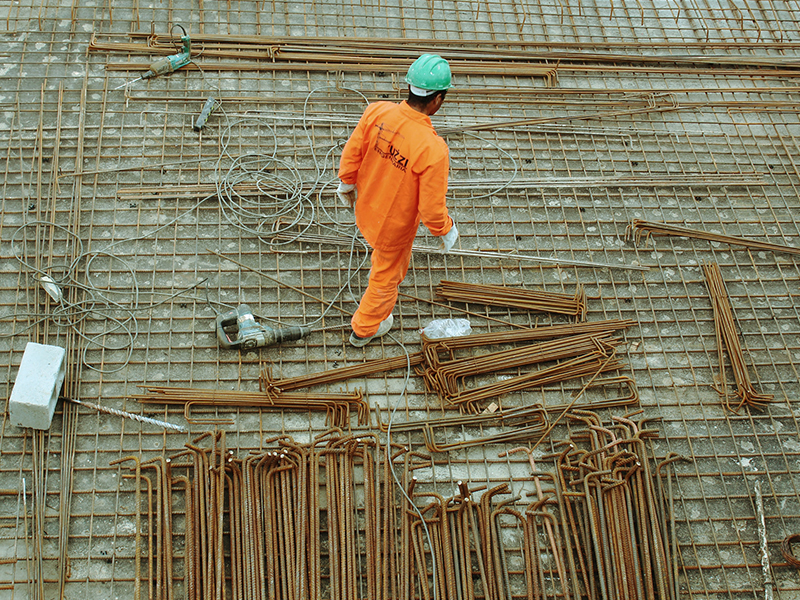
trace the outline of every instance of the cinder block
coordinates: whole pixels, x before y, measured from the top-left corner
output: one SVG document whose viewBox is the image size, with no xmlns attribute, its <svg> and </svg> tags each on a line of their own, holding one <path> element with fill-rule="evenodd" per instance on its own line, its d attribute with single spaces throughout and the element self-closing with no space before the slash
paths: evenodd
<svg viewBox="0 0 800 600">
<path fill-rule="evenodd" d="M 26 346 L 9 401 L 10 420 L 15 426 L 49 430 L 59 393 L 65 377 L 66 363 L 66 350 L 60 347 L 29 342 Z"/>
</svg>

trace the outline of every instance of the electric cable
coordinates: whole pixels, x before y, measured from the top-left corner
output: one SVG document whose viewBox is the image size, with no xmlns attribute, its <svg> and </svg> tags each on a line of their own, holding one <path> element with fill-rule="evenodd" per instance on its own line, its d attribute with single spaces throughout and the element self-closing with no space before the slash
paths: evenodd
<svg viewBox="0 0 800 600">
<path fill-rule="evenodd" d="M 310 91 L 304 102 L 302 121 L 308 140 L 315 171 L 313 182 L 303 181 L 299 171 L 294 165 L 277 157 L 278 142 L 276 132 L 267 122 L 264 116 L 250 115 L 229 121 L 220 136 L 221 153 L 215 169 L 216 186 L 222 213 L 227 222 L 269 244 L 272 249 L 293 243 L 313 226 L 340 234 L 345 233 L 351 240 L 345 283 L 325 306 L 320 315 L 303 325 L 312 328 L 324 318 L 346 289 L 353 298 L 351 283 L 369 259 L 369 248 L 364 240 L 359 239 L 355 222 L 342 223 L 330 215 L 323 199 L 323 194 L 336 179 L 321 183 L 334 153 L 342 147 L 343 140 L 328 148 L 321 165 L 308 126 L 308 104 L 313 94 L 326 89 L 348 90 L 358 94 L 368 104 L 366 97 L 359 90 L 321 86 Z M 228 151 L 234 128 L 243 126 L 247 121 L 266 127 L 272 139 L 272 152 L 247 153 L 234 158 Z M 243 188 L 249 185 L 259 193 L 259 200 L 248 199 L 236 189 L 237 184 Z M 319 206 L 332 225 L 317 220 L 315 207 L 310 195 L 315 191 Z M 357 248 L 365 254 L 359 262 L 355 257 Z M 226 170 L 223 166 L 224 156 L 231 161 Z M 285 234 L 286 238 L 276 239 L 277 234 Z M 277 173 L 278 169 L 286 169 L 286 174 Z M 280 324 L 280 319 L 266 319 Z"/>
<path fill-rule="evenodd" d="M 506 151 L 497 143 L 473 133 L 465 131 L 461 132 L 461 134 L 469 136 L 491 145 L 504 155 L 511 161 L 514 170 L 509 180 L 505 182 L 497 188 L 487 193 L 476 195 L 472 195 L 465 197 L 460 197 L 465 200 L 473 200 L 485 198 L 495 195 L 508 188 L 513 182 L 515 180 L 518 173 L 518 164 L 511 154 Z"/>
<path fill-rule="evenodd" d="M 166 223 L 149 232 L 136 237 L 117 240 L 96 251 L 84 251 L 83 241 L 71 230 L 53 222 L 40 220 L 30 221 L 17 228 L 12 235 L 11 246 L 14 257 L 23 268 L 30 272 L 33 279 L 40 282 L 53 299 L 55 306 L 51 312 L 12 313 L 0 316 L 0 321 L 11 319 L 30 318 L 36 319 L 26 327 L 9 334 L 0 334 L 0 337 L 11 337 L 29 330 L 44 321 L 51 320 L 57 327 L 67 327 L 87 343 L 81 353 L 81 361 L 89 369 L 106 374 L 121 371 L 129 364 L 139 332 L 135 311 L 148 311 L 203 284 L 204 280 L 190 286 L 157 303 L 140 305 L 140 291 L 135 271 L 125 260 L 109 251 L 120 244 L 143 240 L 172 225 L 214 196 L 207 196 Z M 45 227 L 63 232 L 66 236 L 66 244 L 72 243 L 77 252 L 67 264 L 53 264 L 39 268 L 28 262 L 27 243 L 32 243 L 26 232 L 32 227 Z M 127 289 L 101 288 L 93 284 L 93 263 L 99 256 L 122 263 L 130 283 Z M 126 350 L 124 358 L 116 368 L 100 368 L 88 360 L 88 352 L 96 349 L 107 351 Z M 87 335 L 77 326 L 88 318 L 107 323 L 99 333 Z M 83 292 L 87 297 L 75 303 L 65 300 L 64 289 L 74 288 Z M 113 344 L 104 340 L 115 334 L 124 337 L 124 343 Z M 77 276 L 79 265 L 84 260 L 83 274 L 85 282 L 79 281 Z M 119 294 L 130 301 L 124 304 L 111 298 L 115 294 Z"/>
<path fill-rule="evenodd" d="M 392 460 L 390 458 L 389 463 L 391 473 L 396 485 L 399 489 L 405 499 L 410 505 L 419 517 L 429 546 L 431 550 L 430 556 L 431 560 L 433 584 L 432 593 L 433 600 L 438 600 L 437 577 L 437 566 L 431 536 L 423 515 L 404 488 L 396 473 Z M 407 364 L 407 368 L 402 389 L 390 413 L 387 429 L 387 453 L 391 447 L 391 431 L 395 414 L 400 403 L 400 399 L 405 397 L 411 374 L 411 365 L 410 354 L 404 345 L 393 334 L 386 334 L 390 337 L 401 347 L 406 356 Z M 427 573 L 423 576 L 427 577 Z"/>
</svg>

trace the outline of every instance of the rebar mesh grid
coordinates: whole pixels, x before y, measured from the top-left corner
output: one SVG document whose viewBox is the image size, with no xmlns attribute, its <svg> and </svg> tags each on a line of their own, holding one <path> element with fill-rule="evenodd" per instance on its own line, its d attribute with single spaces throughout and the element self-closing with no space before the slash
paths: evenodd
<svg viewBox="0 0 800 600">
<path fill-rule="evenodd" d="M 756 598 L 765 593 L 753 487 L 761 481 L 776 597 L 793 598 L 800 588 L 800 575 L 780 555 L 780 541 L 800 528 L 800 498 L 797 487 L 800 428 L 792 402 L 799 392 L 800 326 L 797 303 L 798 268 L 794 257 L 676 238 L 659 238 L 638 246 L 624 236 L 633 219 L 646 219 L 797 246 L 800 149 L 797 104 L 798 3 L 695 3 L 666 7 L 656 4 L 494 2 L 474 3 L 203 3 L 198 6 L 24 2 L 3 4 L 2 37 L 3 208 L 0 301 L 7 337 L 0 338 L 6 397 L 27 339 L 74 347 L 76 333 L 34 315 L 54 309 L 38 282 L 14 259 L 15 248 L 36 264 L 68 265 L 77 255 L 73 235 L 45 224 L 18 229 L 31 221 L 53 222 L 77 234 L 87 252 L 113 246 L 115 258 L 100 253 L 77 277 L 143 308 L 135 313 L 138 337 L 119 329 L 71 356 L 71 394 L 109 406 L 184 424 L 182 410 L 148 411 L 129 398 L 147 384 L 255 390 L 263 367 L 284 378 L 402 353 L 392 340 L 356 352 L 346 344 L 346 329 L 317 332 L 304 341 L 240 355 L 217 348 L 210 302 L 249 303 L 266 322 L 299 323 L 321 314 L 321 304 L 216 256 L 215 251 L 327 300 L 345 286 L 350 250 L 301 242 L 274 248 L 228 224 L 215 197 L 222 132 L 232 122 L 230 153 L 277 153 L 304 185 L 316 181 L 315 161 L 323 162 L 332 180 L 336 162 L 324 152 L 345 140 L 364 105 L 355 88 L 370 100 L 402 98 L 402 66 L 389 71 L 302 68 L 301 60 L 279 70 L 240 58 L 223 70 L 201 55 L 184 71 L 118 91 L 113 88 L 141 73 L 125 65 L 149 63 L 151 56 L 88 51 L 91 36 L 109 44 L 146 41 L 128 32 L 168 36 L 176 23 L 196 35 L 281 36 L 274 43 L 299 45 L 305 38 L 434 40 L 448 50 L 526 51 L 553 72 L 546 76 L 456 74 L 456 85 L 436 123 L 452 150 L 450 205 L 459 224 L 461 249 L 505 251 L 607 264 L 650 266 L 643 272 L 416 254 L 401 292 L 430 300 L 440 279 L 571 292 L 581 283 L 589 296 L 589 320 L 631 318 L 639 325 L 626 333 L 626 360 L 648 417 L 661 418 L 655 456 L 678 452 L 691 460 L 675 465 L 681 597 Z M 170 456 L 202 430 L 184 436 L 80 408 L 59 407 L 51 431 L 44 435 L 18 430 L 4 417 L 0 438 L 0 588 L 15 598 L 34 597 L 38 572 L 49 595 L 59 593 L 61 575 L 68 594 L 131 595 L 134 587 L 134 487 L 111 462 L 129 455 Z M 710 259 L 720 264 L 753 380 L 776 399 L 762 412 L 727 413 L 714 387 L 719 370 L 712 312 L 700 265 Z M 434 455 L 433 468 L 417 472 L 423 487 L 449 497 L 459 480 L 490 487 L 510 481 L 515 493 L 533 494 L 527 462 L 517 455 L 500 458 L 504 444 Z M 325 429 L 323 416 L 241 409 L 227 428 L 229 446 L 242 453 L 264 448 L 264 440 L 280 431 L 301 438 Z M 362 388 L 373 407 L 399 407 L 397 421 L 442 416 L 437 399 L 412 376 L 405 401 L 401 371 L 330 388 Z M 397 306 L 396 336 L 411 352 L 419 349 L 418 329 L 435 317 L 464 316 L 457 310 L 403 297 Z M 581 386 L 566 385 L 502 398 L 510 407 L 533 401 L 562 403 Z M 321 220 L 349 220 L 327 185 L 312 203 Z M 520 324 L 545 323 L 549 318 L 470 304 L 464 309 Z M 200 136 L 190 126 L 209 94 L 224 100 Z M 108 331 L 107 318 L 81 321 L 77 330 L 90 338 Z M 484 429 L 448 430 L 448 442 L 480 437 Z M 503 330 L 502 325 L 472 316 L 475 332 Z M 348 321 L 333 309 L 320 324 L 330 328 Z M 392 437 L 419 449 L 423 438 L 413 432 Z M 71 456 L 71 490 L 63 491 L 64 461 Z M 510 552 L 513 576 L 521 577 L 521 553 Z M 363 270 L 351 287 L 357 300 L 367 280 Z M 69 506 L 69 536 L 59 529 Z M 58 572 L 61 551 L 69 556 L 63 575 Z M 554 441 L 568 435 L 565 425 L 553 433 Z M 41 525 L 42 553 L 33 549 Z M 219 411 L 202 411 L 204 417 L 228 417 Z"/>
</svg>

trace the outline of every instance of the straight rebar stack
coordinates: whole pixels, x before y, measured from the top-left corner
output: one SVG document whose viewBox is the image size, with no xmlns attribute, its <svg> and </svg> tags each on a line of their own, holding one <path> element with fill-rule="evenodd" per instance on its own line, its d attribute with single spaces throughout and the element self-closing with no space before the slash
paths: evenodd
<svg viewBox="0 0 800 600">
<path fill-rule="evenodd" d="M 602 72 L 617 68 L 629 72 L 665 71 L 680 73 L 715 67 L 719 69 L 729 66 L 750 67 L 754 73 L 760 67 L 780 69 L 779 75 L 793 76 L 795 64 L 790 57 L 744 56 L 729 56 L 718 54 L 676 54 L 686 50 L 686 45 L 671 45 L 672 53 L 655 55 L 640 51 L 647 45 L 642 43 L 606 42 L 600 45 L 550 42 L 546 44 L 534 40 L 505 43 L 498 39 L 488 42 L 479 40 L 417 39 L 396 38 L 389 41 L 379 38 L 316 37 L 306 36 L 302 40 L 289 36 L 196 35 L 193 39 L 196 54 L 218 59 L 241 59 L 252 61 L 243 65 L 239 62 L 208 61 L 203 69 L 257 69 L 257 61 L 273 63 L 272 70 L 302 69 L 312 71 L 336 68 L 345 71 L 395 71 L 401 74 L 420 53 L 440 52 L 464 76 L 504 75 L 522 77 L 545 77 L 550 84 L 556 82 L 558 72 L 585 71 Z M 89 46 L 92 51 L 128 54 L 172 54 L 179 38 L 173 35 L 157 35 L 137 31 L 130 36 L 146 42 L 109 43 L 98 41 L 94 35 Z M 139 68 L 140 63 L 124 64 L 108 63 L 106 68 L 110 70 L 129 70 Z M 614 53 L 604 52 L 610 45 L 618 50 Z"/>
<path fill-rule="evenodd" d="M 726 408 L 736 413 L 744 406 L 760 409 L 773 399 L 772 395 L 760 393 L 753 386 L 745 359 L 725 285 L 718 263 L 708 263 L 703 265 L 703 269 L 713 310 L 720 372 L 717 390 L 722 397 Z M 725 352 L 728 355 L 736 384 L 736 389 L 732 395 L 739 399 L 738 404 L 733 405 L 727 387 L 724 356 Z"/>
<path fill-rule="evenodd" d="M 568 294 L 539 291 L 534 291 L 504 286 L 473 284 L 442 280 L 436 288 L 436 295 L 451 301 L 482 304 L 515 308 L 531 311 L 547 312 L 572 316 L 578 321 L 584 321 L 587 309 L 585 291 L 582 285 L 577 286 L 576 292 L 572 297 Z"/>
</svg>

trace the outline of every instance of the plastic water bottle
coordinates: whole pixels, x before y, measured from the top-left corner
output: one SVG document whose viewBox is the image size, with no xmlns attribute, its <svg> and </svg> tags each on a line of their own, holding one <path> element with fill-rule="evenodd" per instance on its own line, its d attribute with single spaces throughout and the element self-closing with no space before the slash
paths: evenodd
<svg viewBox="0 0 800 600">
<path fill-rule="evenodd" d="M 431 339 L 436 339 L 460 336 L 468 335 L 472 332 L 469 320 L 465 319 L 438 319 L 430 322 L 422 331 L 425 336 Z"/>
</svg>

